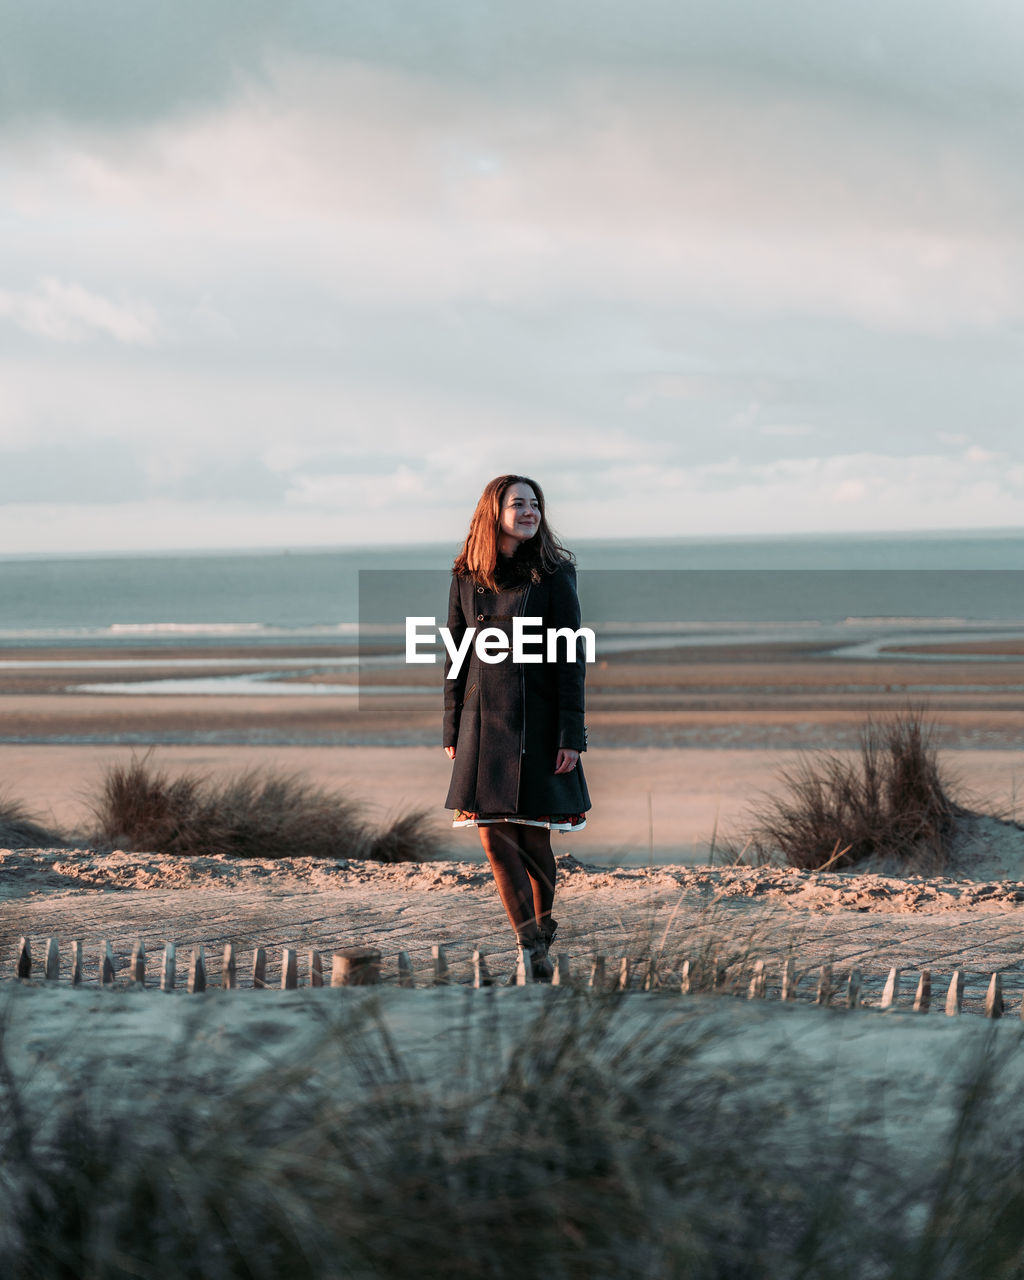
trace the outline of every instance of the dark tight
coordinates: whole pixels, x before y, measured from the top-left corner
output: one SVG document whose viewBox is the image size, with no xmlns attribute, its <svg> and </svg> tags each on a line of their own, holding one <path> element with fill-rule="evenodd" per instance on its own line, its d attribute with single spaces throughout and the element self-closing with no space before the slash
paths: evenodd
<svg viewBox="0 0 1024 1280">
<path fill-rule="evenodd" d="M 502 903 L 519 941 L 531 942 L 544 930 L 550 918 L 554 894 L 556 869 L 548 829 L 504 822 L 479 825 L 480 840 L 490 864 Z"/>
</svg>

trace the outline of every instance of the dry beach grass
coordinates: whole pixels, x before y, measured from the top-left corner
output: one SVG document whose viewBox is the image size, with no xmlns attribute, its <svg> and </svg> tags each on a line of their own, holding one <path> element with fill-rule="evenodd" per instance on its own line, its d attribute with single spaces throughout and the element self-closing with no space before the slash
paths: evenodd
<svg viewBox="0 0 1024 1280">
<path fill-rule="evenodd" d="M 253 858 L 306 857 L 323 858 L 343 856 L 385 862 L 420 861 L 438 853 L 438 828 L 426 811 L 408 811 L 375 830 L 365 820 L 360 800 L 317 786 L 299 776 L 269 769 L 250 769 L 218 780 L 193 770 L 172 774 L 156 766 L 149 754 L 106 768 L 99 790 L 89 801 L 93 821 L 89 831 L 75 834 L 48 830 L 32 820 L 24 806 L 15 800 L 0 800 L 0 848 L 48 848 L 71 844 L 102 850 L 156 851 L 166 855 Z"/>
<path fill-rule="evenodd" d="M 13 849 L 40 848 L 52 848 L 64 843 L 63 837 L 59 832 L 45 827 L 34 819 L 24 804 L 8 795 L 0 793 L 0 848 Z"/>
<path fill-rule="evenodd" d="M 95 833 L 88 843 L 102 847 L 152 850 L 187 856 L 234 856 L 256 858 L 344 856 L 385 862 L 422 860 L 437 851 L 437 829 L 424 810 L 394 818 L 384 830 L 373 831 L 364 820 L 358 799 L 321 788 L 291 773 L 250 770 L 218 780 L 193 772 L 173 776 L 153 766 L 148 756 L 108 768 L 100 794 L 94 802 Z"/>
<path fill-rule="evenodd" d="M 959 819 L 967 816 L 967 809 L 952 799 L 933 744 L 934 730 L 921 707 L 912 707 L 883 720 L 868 719 L 861 730 L 859 753 L 852 757 L 824 751 L 804 757 L 797 766 L 780 772 L 781 791 L 755 802 L 751 827 L 744 836 L 731 838 L 723 844 L 727 860 L 762 864 L 780 862 L 801 869 L 847 868 L 881 856 L 895 869 L 935 873 L 948 869 Z"/>
</svg>

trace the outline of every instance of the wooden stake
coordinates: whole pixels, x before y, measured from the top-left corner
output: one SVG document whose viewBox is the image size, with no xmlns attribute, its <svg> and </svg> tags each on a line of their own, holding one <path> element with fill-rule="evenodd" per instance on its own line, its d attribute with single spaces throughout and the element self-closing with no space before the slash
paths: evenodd
<svg viewBox="0 0 1024 1280">
<path fill-rule="evenodd" d="M 833 992 L 833 969 L 830 963 L 822 964 L 818 982 L 815 1003 L 822 1006 L 829 1006 Z"/>
<path fill-rule="evenodd" d="M 989 1018 L 1002 1018 L 1002 1010 L 1004 1006 L 1002 1002 L 1002 979 L 997 973 L 993 973 L 988 983 L 988 990 L 984 999 L 984 1017 Z"/>
<path fill-rule="evenodd" d="M 320 951 L 313 949 L 310 953 L 310 985 L 314 988 L 321 988 L 324 986 L 322 957 Z"/>
<path fill-rule="evenodd" d="M 964 985 L 964 976 L 962 971 L 958 969 L 953 972 L 948 990 L 945 1005 L 945 1012 L 947 1016 L 960 1015 L 962 1008 Z"/>
<path fill-rule="evenodd" d="M 45 967 L 45 978 L 49 981 L 57 981 L 59 977 L 59 947 L 56 939 L 52 937 L 47 940 Z"/>
<path fill-rule="evenodd" d="M 763 958 L 755 961 L 748 989 L 748 999 L 764 999 L 766 995 L 766 966 Z"/>
<path fill-rule="evenodd" d="M 593 988 L 604 989 L 606 978 L 606 968 L 605 957 L 602 955 L 597 955 L 592 959 L 591 971 L 589 981 L 589 986 Z"/>
<path fill-rule="evenodd" d="M 19 941 L 18 954 L 16 964 L 16 977 L 20 979 L 26 979 L 30 977 L 31 973 L 31 951 L 28 937 L 22 936 Z"/>
<path fill-rule="evenodd" d="M 517 952 L 516 985 L 527 985 L 533 982 L 532 964 L 529 953 L 519 942 Z"/>
<path fill-rule="evenodd" d="M 892 967 L 889 972 L 882 995 L 880 1006 L 881 1010 L 888 1010 L 894 1008 L 897 1004 L 899 997 L 901 981 L 901 971 L 896 967 Z"/>
<path fill-rule="evenodd" d="M 83 943 L 81 940 L 74 940 L 72 943 L 72 985 L 76 986 L 82 983 Z"/>
<path fill-rule="evenodd" d="M 570 985 L 570 959 L 568 953 L 557 953 L 555 960 L 554 971 L 552 979 L 552 985 L 566 986 Z"/>
<path fill-rule="evenodd" d="M 201 993 L 206 991 L 206 971 L 203 944 L 201 943 L 194 949 L 191 954 L 187 984 L 187 992 L 192 993 Z"/>
<path fill-rule="evenodd" d="M 405 988 L 413 988 L 415 985 L 413 968 L 410 955 L 407 951 L 400 951 L 398 957 L 398 986 Z"/>
<path fill-rule="evenodd" d="M 659 989 L 659 978 L 658 973 L 654 959 L 648 960 L 644 974 L 642 986 L 643 990 L 648 991 Z"/>
<path fill-rule="evenodd" d="M 381 955 L 379 951 L 371 948 L 351 948 L 333 953 L 331 987 L 355 985 L 373 985 L 379 982 Z"/>
<path fill-rule="evenodd" d="M 105 940 L 102 945 L 100 968 L 100 975 L 101 985 L 113 985 L 115 980 L 115 971 L 114 960 L 111 943 Z"/>
<path fill-rule="evenodd" d="M 445 948 L 443 944 L 433 944 L 431 949 L 433 962 L 433 985 L 448 985 L 450 981 L 450 975 Z"/>
<path fill-rule="evenodd" d="M 478 949 L 472 952 L 473 978 L 473 987 L 478 988 L 493 986 L 493 980 L 489 972 L 484 953 Z"/>
<path fill-rule="evenodd" d="M 145 949 L 141 939 L 136 941 L 131 955 L 129 971 L 131 981 L 143 987 L 145 983 Z"/>
<path fill-rule="evenodd" d="M 292 948 L 282 948 L 282 964 L 281 989 L 296 990 L 298 983 L 297 974 L 297 951 Z"/>
<path fill-rule="evenodd" d="M 931 994 L 931 975 L 930 970 L 921 970 L 914 1000 L 913 1008 L 915 1012 L 928 1013 L 930 1008 Z"/>
<path fill-rule="evenodd" d="M 724 987 L 727 970 L 727 966 L 720 957 L 716 956 L 713 961 L 711 987 L 712 991 L 719 991 Z"/>
<path fill-rule="evenodd" d="M 232 990 L 237 988 L 237 964 L 235 951 L 233 943 L 229 941 L 225 945 L 222 960 L 222 989 Z"/>
<path fill-rule="evenodd" d="M 847 986 L 846 999 L 846 1007 L 849 1009 L 860 1007 L 862 978 L 861 973 L 858 969 L 853 969 L 850 973 Z"/>
<path fill-rule="evenodd" d="M 686 994 L 692 993 L 695 983 L 695 975 L 693 962 L 688 958 L 683 961 L 681 968 L 681 976 L 680 989 L 681 993 Z"/>
<path fill-rule="evenodd" d="M 266 953 L 264 947 L 257 947 L 254 952 L 253 963 L 253 985 L 255 989 L 265 989 L 267 984 L 266 981 Z"/>
<path fill-rule="evenodd" d="M 785 1001 L 795 1000 L 798 980 L 796 971 L 795 960 L 791 957 L 784 962 L 782 978 L 781 999 Z"/>
<path fill-rule="evenodd" d="M 164 992 L 171 992 L 175 989 L 176 973 L 176 948 L 173 942 L 165 942 L 160 989 Z"/>
<path fill-rule="evenodd" d="M 620 958 L 618 976 L 616 987 L 617 990 L 625 991 L 629 989 L 631 977 L 631 966 L 628 957 L 624 956 Z"/>
</svg>

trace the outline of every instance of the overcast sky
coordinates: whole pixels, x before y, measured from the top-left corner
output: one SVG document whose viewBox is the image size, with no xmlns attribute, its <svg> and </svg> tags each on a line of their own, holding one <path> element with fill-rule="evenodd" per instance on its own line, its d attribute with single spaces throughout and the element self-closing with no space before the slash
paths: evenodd
<svg viewBox="0 0 1024 1280">
<path fill-rule="evenodd" d="M 483 483 L 504 470 L 531 473 L 545 486 L 555 527 L 572 538 L 989 527 L 1024 525 L 1024 163 L 1024 7 L 1012 0 L 729 0 L 416 0 L 361 3 L 0 0 L 0 551 L 444 541 L 460 537 Z"/>
</svg>

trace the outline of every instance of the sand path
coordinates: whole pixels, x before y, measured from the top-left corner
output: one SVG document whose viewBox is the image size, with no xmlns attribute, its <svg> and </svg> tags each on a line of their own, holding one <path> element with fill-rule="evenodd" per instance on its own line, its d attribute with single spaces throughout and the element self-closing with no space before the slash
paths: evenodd
<svg viewBox="0 0 1024 1280">
<path fill-rule="evenodd" d="M 256 945 L 267 948 L 270 982 L 280 982 L 280 954 L 285 945 L 299 950 L 302 981 L 308 981 L 308 952 L 360 945 L 378 946 L 393 977 L 399 951 L 409 951 L 421 982 L 430 977 L 432 943 L 445 943 L 456 977 L 468 979 L 473 948 L 488 952 L 495 972 L 506 973 L 515 962 L 511 936 L 486 867 L 464 862 L 387 866 L 322 859 L 276 860 L 187 859 L 119 853 L 105 855 L 59 850 L 0 852 L 0 976 L 13 975 L 20 935 L 28 936 L 38 958 L 51 935 L 61 943 L 65 970 L 69 969 L 71 939 L 84 941 L 90 982 L 96 981 L 101 943 L 111 941 L 119 971 L 126 969 L 132 946 L 140 937 L 154 962 L 168 939 L 187 951 L 201 941 L 214 969 L 225 942 L 233 942 L 246 972 Z M 802 975 L 829 961 L 844 974 L 853 966 L 864 972 L 869 994 L 879 988 L 890 966 L 933 969 L 937 980 L 959 966 L 967 971 L 969 1003 L 979 1004 L 990 973 L 1001 969 L 1008 997 L 1019 1002 L 1024 993 L 1024 876 L 997 880 L 800 872 L 780 869 L 673 867 L 603 869 L 585 866 L 562 854 L 557 906 L 560 929 L 556 950 L 566 951 L 577 974 L 588 973 L 594 955 L 638 961 L 654 953 L 673 982 L 682 956 L 713 952 L 742 968 L 764 956 L 777 976 L 784 958 L 793 954 Z M 978 832 L 972 845 L 975 873 L 1024 859 L 1024 830 L 998 825 Z"/>
<path fill-rule="evenodd" d="M 977 1002 L 990 971 L 1001 968 L 1011 997 L 1024 993 L 1024 833 L 1010 826 L 979 826 L 960 879 L 911 881 L 866 875 L 815 876 L 701 868 L 716 819 L 723 830 L 738 822 L 755 792 L 772 787 L 777 769 L 797 761 L 796 752 L 619 748 L 589 753 L 586 767 L 597 806 L 585 832 L 555 839 L 563 869 L 556 914 L 562 923 L 557 947 L 568 952 L 578 973 L 597 955 L 640 957 L 660 950 L 670 965 L 710 944 L 739 955 L 762 954 L 777 967 L 791 951 L 805 972 L 828 960 L 842 970 L 856 964 L 877 987 L 893 964 L 945 973 L 962 964 L 968 971 L 968 996 Z M 200 941 L 214 959 L 228 939 L 238 948 L 244 970 L 256 945 L 267 947 L 272 981 L 278 981 L 281 946 L 298 947 L 302 969 L 308 952 L 364 943 L 379 947 L 392 965 L 399 950 L 408 950 L 421 975 L 429 971 L 431 944 L 443 941 L 463 977 L 474 946 L 489 951 L 496 972 L 512 967 L 511 936 L 472 831 L 450 831 L 441 806 L 450 766 L 440 749 L 416 747 L 161 747 L 154 759 L 165 767 L 222 773 L 267 765 L 300 773 L 316 782 L 357 792 L 377 819 L 412 805 L 432 810 L 452 862 L 389 868 L 287 859 L 262 864 L 130 855 L 0 854 L 0 979 L 11 975 L 19 936 L 28 935 L 38 955 L 49 935 L 59 939 L 67 966 L 71 939 L 82 939 L 94 972 L 101 942 L 109 940 L 122 970 L 138 937 L 154 959 L 168 938 L 187 950 Z M 86 792 L 95 787 L 106 764 L 131 757 L 128 746 L 0 746 L 0 778 L 13 795 L 67 825 L 83 820 Z M 982 808 L 1015 810 L 1024 751 L 946 751 L 941 760 Z"/>
</svg>

